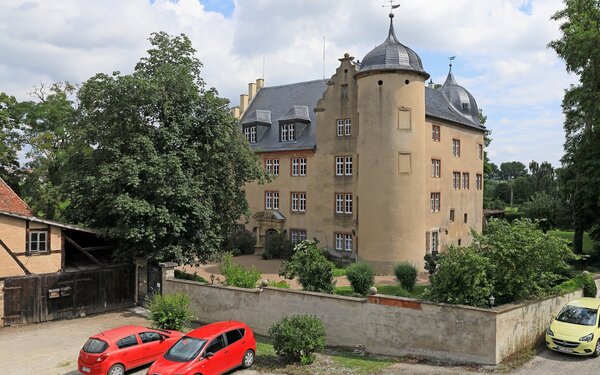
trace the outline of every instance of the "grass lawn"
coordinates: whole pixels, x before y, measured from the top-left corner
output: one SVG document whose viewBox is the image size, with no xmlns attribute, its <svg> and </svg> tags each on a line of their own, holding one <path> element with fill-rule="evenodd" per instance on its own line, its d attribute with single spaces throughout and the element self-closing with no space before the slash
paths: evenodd
<svg viewBox="0 0 600 375">
<path fill-rule="evenodd" d="M 585 254 L 589 254 L 593 248 L 593 244 L 594 244 L 593 240 L 589 237 L 589 233 L 588 232 L 584 232 L 583 239 L 583 251 Z M 560 237 L 570 242 L 570 244 L 573 240 L 574 232 L 572 231 L 566 231 L 554 230 L 550 232 L 557 234 Z"/>
<path fill-rule="evenodd" d="M 415 298 L 419 298 L 427 287 L 426 285 L 416 285 L 411 293 L 399 285 L 376 285 L 379 294 L 403 297 Z M 354 292 L 351 286 L 341 286 L 335 288 L 335 294 L 339 295 L 350 296 L 354 296 Z"/>
<path fill-rule="evenodd" d="M 253 369 L 266 371 L 276 373 L 296 375 L 323 374 L 376 374 L 395 363 L 394 359 L 365 355 L 358 355 L 326 349 L 324 353 L 319 354 L 313 364 L 304 366 L 299 364 L 287 363 L 276 355 L 273 347 L 268 338 L 260 337 L 256 337 L 257 341 L 257 353 L 255 365 Z"/>
</svg>

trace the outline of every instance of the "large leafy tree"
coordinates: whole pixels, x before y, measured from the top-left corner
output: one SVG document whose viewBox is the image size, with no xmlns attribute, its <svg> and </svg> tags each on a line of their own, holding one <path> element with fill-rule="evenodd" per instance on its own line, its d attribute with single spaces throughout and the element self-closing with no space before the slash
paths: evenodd
<svg viewBox="0 0 600 375">
<path fill-rule="evenodd" d="M 0 177 L 4 180 L 17 191 L 19 177 L 18 176 L 19 166 L 18 153 L 22 147 L 22 137 L 20 131 L 20 121 L 22 117 L 22 112 L 19 104 L 15 97 L 8 95 L 4 93 L 0 93 Z"/>
<path fill-rule="evenodd" d="M 562 160 L 565 171 L 561 176 L 570 178 L 564 184 L 569 193 L 568 201 L 573 214 L 573 222 L 575 231 L 574 242 L 574 251 L 582 253 L 582 242 L 584 230 L 598 225 L 600 215 L 600 188 L 600 117 L 600 46 L 600 0 L 564 0 L 565 8 L 553 15 L 552 19 L 563 22 L 560 27 L 563 36 L 549 44 L 565 62 L 567 70 L 579 76 L 579 83 L 566 90 L 563 102 L 563 111 L 565 115 L 564 127 L 566 135 L 565 154 Z M 600 241 L 600 229 L 593 232 Z"/>
<path fill-rule="evenodd" d="M 223 236 L 238 218 L 247 212 L 247 203 L 242 188 L 245 183 L 262 177 L 260 166 L 229 112 L 227 100 L 220 98 L 214 89 L 206 89 L 200 74 L 201 65 L 186 35 L 172 36 L 160 31 L 150 37 L 151 47 L 147 56 L 141 59 L 132 74 L 98 74 L 84 83 L 77 96 L 80 102 L 79 124 L 76 136 L 80 149 L 69 161 L 70 172 L 65 180 L 72 201 L 68 212 L 74 220 L 99 229 L 106 235 L 121 241 L 118 257 L 143 256 L 153 259 L 186 262 L 205 261 L 216 253 Z"/>
</svg>

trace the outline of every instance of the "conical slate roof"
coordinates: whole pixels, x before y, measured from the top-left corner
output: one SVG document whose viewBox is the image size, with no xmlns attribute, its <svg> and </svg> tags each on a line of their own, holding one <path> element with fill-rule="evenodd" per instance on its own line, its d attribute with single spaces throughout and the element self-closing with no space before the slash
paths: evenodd
<svg viewBox="0 0 600 375">
<path fill-rule="evenodd" d="M 424 76 L 426 80 L 430 76 L 423 68 L 422 61 L 415 51 L 399 42 L 395 35 L 393 20 L 394 15 L 390 12 L 390 26 L 388 36 L 382 44 L 372 50 L 365 56 L 360 64 L 359 74 L 370 71 L 381 70 L 406 71 L 414 72 Z"/>
<path fill-rule="evenodd" d="M 452 106 L 458 113 L 477 124 L 479 124 L 479 110 L 476 102 L 473 96 L 463 87 L 458 84 L 450 68 L 446 81 L 438 90 L 442 92 Z"/>
</svg>

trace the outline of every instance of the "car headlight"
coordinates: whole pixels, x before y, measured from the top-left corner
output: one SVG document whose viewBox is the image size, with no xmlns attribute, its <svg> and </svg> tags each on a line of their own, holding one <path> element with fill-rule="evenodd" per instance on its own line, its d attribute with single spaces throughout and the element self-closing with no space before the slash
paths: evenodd
<svg viewBox="0 0 600 375">
<path fill-rule="evenodd" d="M 554 334 L 552 330 L 551 330 L 549 326 L 546 330 L 546 333 L 550 336 L 554 336 Z"/>
<path fill-rule="evenodd" d="M 587 342 L 591 342 L 593 340 L 594 336 L 594 334 L 592 333 L 589 334 L 580 338 L 579 341 Z"/>
</svg>

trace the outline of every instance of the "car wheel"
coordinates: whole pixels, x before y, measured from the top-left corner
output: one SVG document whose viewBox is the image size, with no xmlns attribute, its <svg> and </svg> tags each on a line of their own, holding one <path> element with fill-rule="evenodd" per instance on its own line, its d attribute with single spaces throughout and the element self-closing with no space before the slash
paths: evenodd
<svg viewBox="0 0 600 375">
<path fill-rule="evenodd" d="M 600 355 L 600 338 L 599 338 L 596 343 L 595 349 L 592 355 L 594 357 L 599 357 Z"/>
<path fill-rule="evenodd" d="M 119 364 L 114 364 L 116 365 L 111 366 L 107 373 L 107 375 L 124 375 L 125 373 L 125 369 L 123 365 Z"/>
<path fill-rule="evenodd" d="M 243 368 L 247 368 L 251 367 L 254 362 L 255 356 L 255 354 L 253 350 L 247 350 L 244 354 L 242 362 L 242 366 Z"/>
</svg>

